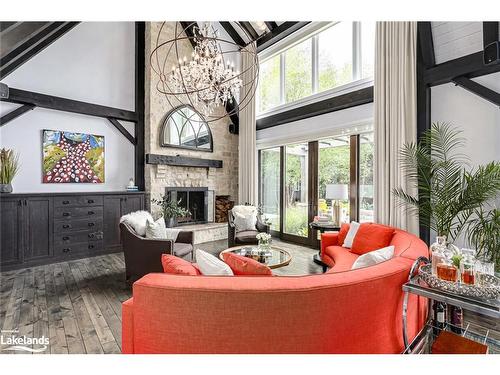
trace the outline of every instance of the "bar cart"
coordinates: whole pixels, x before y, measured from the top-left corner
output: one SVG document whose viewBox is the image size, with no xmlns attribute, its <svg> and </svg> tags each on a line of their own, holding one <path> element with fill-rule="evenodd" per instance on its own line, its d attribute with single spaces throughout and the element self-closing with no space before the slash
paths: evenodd
<svg viewBox="0 0 500 375">
<path fill-rule="evenodd" d="M 463 327 L 456 327 L 447 322 L 444 330 L 452 330 L 461 332 L 461 336 L 487 346 L 488 348 L 488 353 L 500 353 L 500 301 L 498 298 L 493 300 L 482 300 L 463 296 L 438 289 L 429 287 L 418 275 L 418 271 L 421 265 L 430 263 L 428 259 L 424 257 L 420 257 L 415 261 L 410 272 L 408 280 L 402 287 L 404 294 L 402 317 L 403 321 L 403 337 L 405 349 L 403 354 L 427 354 L 431 353 L 431 347 L 436 337 L 436 330 L 438 333 L 444 328 L 436 327 L 433 323 L 433 318 L 431 312 L 432 301 L 435 301 L 462 308 L 466 314 L 465 315 Z M 425 297 L 429 299 L 429 312 L 427 321 L 423 328 L 411 342 L 408 341 L 407 328 L 407 315 L 409 294 L 413 294 Z"/>
</svg>

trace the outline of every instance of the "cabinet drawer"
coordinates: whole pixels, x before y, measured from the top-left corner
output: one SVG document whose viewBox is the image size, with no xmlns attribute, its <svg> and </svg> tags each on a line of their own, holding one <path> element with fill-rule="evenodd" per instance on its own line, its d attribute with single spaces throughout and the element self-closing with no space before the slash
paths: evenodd
<svg viewBox="0 0 500 375">
<path fill-rule="evenodd" d="M 65 255 L 69 256 L 73 254 L 80 254 L 85 253 L 92 256 L 92 253 L 101 251 L 103 249 L 103 245 L 102 241 L 94 241 L 92 242 L 85 242 L 70 244 L 60 244 L 55 246 L 54 250 L 54 254 L 56 257 Z"/>
<path fill-rule="evenodd" d="M 54 235 L 54 244 L 57 246 L 63 244 L 73 244 L 77 243 L 102 240 L 103 236 L 103 231 L 83 231 L 81 232 L 74 232 Z"/>
<path fill-rule="evenodd" d="M 103 202 L 103 196 L 86 195 L 84 196 L 60 196 L 54 197 L 54 207 L 64 207 L 85 206 L 102 206 Z"/>
<path fill-rule="evenodd" d="M 54 233 L 65 233 L 69 232 L 85 230 L 98 231 L 102 231 L 103 227 L 103 223 L 102 218 L 95 219 L 89 218 L 73 220 L 59 220 L 54 223 Z"/>
<path fill-rule="evenodd" d="M 83 218 L 102 219 L 103 207 L 99 206 L 94 207 L 90 206 L 88 207 L 59 207 L 55 208 L 54 213 L 54 219 L 58 220 L 63 219 L 65 220 L 77 218 Z"/>
</svg>

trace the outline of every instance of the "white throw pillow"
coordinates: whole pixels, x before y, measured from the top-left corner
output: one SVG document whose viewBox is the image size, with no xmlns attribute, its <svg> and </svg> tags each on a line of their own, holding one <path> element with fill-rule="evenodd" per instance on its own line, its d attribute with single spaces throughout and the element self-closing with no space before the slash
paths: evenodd
<svg viewBox="0 0 500 375">
<path fill-rule="evenodd" d="M 352 248 L 353 241 L 358 230 L 360 225 L 358 222 L 352 221 L 350 224 L 349 230 L 346 236 L 343 244 L 342 247 L 348 248 Z"/>
<path fill-rule="evenodd" d="M 358 257 L 352 266 L 352 270 L 365 267 L 372 266 L 392 258 L 394 254 L 394 246 L 392 245 L 387 247 L 369 252 Z"/>
<path fill-rule="evenodd" d="M 202 250 L 198 249 L 196 251 L 196 262 L 203 276 L 204 275 L 227 275 L 231 276 L 234 275 L 230 267 L 225 263 L 216 257 Z"/>
<path fill-rule="evenodd" d="M 254 206 L 250 206 L 238 205 L 233 207 L 232 211 L 233 215 L 233 221 L 237 232 L 252 230 L 256 230 L 257 216 L 257 208 Z"/>
<path fill-rule="evenodd" d="M 132 227 L 136 233 L 140 236 L 145 236 L 146 232 L 146 226 L 147 220 L 154 222 L 154 220 L 150 213 L 146 211 L 136 211 L 129 214 L 125 215 L 120 218 L 120 223 L 124 222 Z"/>
<path fill-rule="evenodd" d="M 146 238 L 155 239 L 166 239 L 167 237 L 166 229 L 165 224 L 163 217 L 156 221 L 152 221 L 148 219 L 146 223 L 146 232 L 145 236 Z"/>
</svg>

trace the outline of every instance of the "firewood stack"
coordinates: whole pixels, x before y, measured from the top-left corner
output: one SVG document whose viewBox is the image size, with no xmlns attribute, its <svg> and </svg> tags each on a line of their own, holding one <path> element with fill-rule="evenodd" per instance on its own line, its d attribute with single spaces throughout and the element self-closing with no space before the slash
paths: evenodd
<svg viewBox="0 0 500 375">
<path fill-rule="evenodd" d="M 232 209 L 234 205 L 234 201 L 231 201 L 229 195 L 218 195 L 220 196 L 216 196 L 215 209 L 215 222 L 220 223 L 227 222 L 228 220 L 228 211 Z"/>
</svg>

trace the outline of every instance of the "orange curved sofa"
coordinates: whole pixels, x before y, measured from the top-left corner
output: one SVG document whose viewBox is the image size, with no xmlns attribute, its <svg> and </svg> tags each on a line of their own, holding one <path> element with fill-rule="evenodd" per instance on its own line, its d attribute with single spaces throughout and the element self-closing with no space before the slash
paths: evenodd
<svg viewBox="0 0 500 375">
<path fill-rule="evenodd" d="M 336 232 L 323 235 L 322 255 L 333 267 L 327 274 L 294 277 L 206 276 L 190 276 L 150 273 L 133 284 L 133 297 L 123 303 L 122 316 L 122 353 L 399 353 L 403 350 L 402 327 L 402 286 L 407 280 L 410 268 L 417 257 L 427 255 L 428 249 L 424 242 L 410 234 L 396 229 L 392 242 L 396 249 L 392 259 L 374 266 L 350 271 L 343 271 L 348 261 L 338 254 L 348 249 L 338 248 Z M 408 320 L 408 332 L 410 341 L 423 326 L 427 312 L 427 300 L 411 294 L 409 301 Z"/>
</svg>

